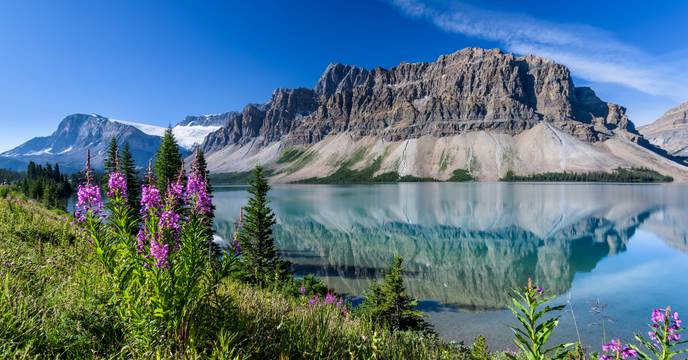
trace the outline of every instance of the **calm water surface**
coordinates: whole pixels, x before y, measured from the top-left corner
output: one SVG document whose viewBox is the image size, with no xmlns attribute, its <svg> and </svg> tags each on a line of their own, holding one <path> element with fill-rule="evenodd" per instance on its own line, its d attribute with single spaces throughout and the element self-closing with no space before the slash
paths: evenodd
<svg viewBox="0 0 688 360">
<path fill-rule="evenodd" d="M 447 339 L 470 342 L 478 334 L 487 335 L 490 345 L 502 349 L 513 348 L 509 326 L 514 323 L 507 308 L 510 289 L 524 285 L 529 277 L 548 291 L 557 295 L 556 302 L 570 304 L 553 339 L 573 341 L 580 337 L 587 344 L 598 346 L 604 335 L 631 339 L 634 331 L 644 332 L 652 306 L 671 305 L 679 311 L 688 311 L 688 185 L 661 185 L 454 183 L 408 183 L 401 184 L 337 186 L 321 185 L 292 185 L 274 186 L 269 197 L 278 222 L 274 229 L 278 246 L 297 274 L 315 274 L 337 291 L 354 296 L 361 295 L 389 264 L 394 254 L 400 254 L 406 260 L 407 286 L 410 294 L 421 300 L 421 306 L 438 332 Z M 244 187 L 218 187 L 215 193 L 217 232 L 225 238 L 231 237 L 240 207 L 246 204 L 248 195 Z"/>
</svg>

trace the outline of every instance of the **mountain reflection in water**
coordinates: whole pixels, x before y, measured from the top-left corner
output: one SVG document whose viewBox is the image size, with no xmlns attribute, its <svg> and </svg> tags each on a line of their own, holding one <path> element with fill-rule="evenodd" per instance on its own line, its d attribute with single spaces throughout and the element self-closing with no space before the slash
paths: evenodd
<svg viewBox="0 0 688 360">
<path fill-rule="evenodd" d="M 281 255 L 291 262 L 296 274 L 315 274 L 339 292 L 360 295 L 368 288 L 372 279 L 379 278 L 395 253 L 405 258 L 407 288 L 412 296 L 424 300 L 421 304 L 426 311 L 437 311 L 441 308 L 479 311 L 504 309 L 509 304 L 509 291 L 526 283 L 528 277 L 553 294 L 565 294 L 570 290 L 577 274 L 591 273 L 602 260 L 627 252 L 630 240 L 639 229 L 650 232 L 676 252 L 687 252 L 688 187 L 679 185 L 531 184 L 489 183 L 451 184 L 446 182 L 351 186 L 301 185 L 275 186 L 270 196 L 277 220 L 274 232 Z M 218 188 L 215 195 L 217 232 L 225 238 L 231 237 L 240 206 L 246 205 L 247 194 L 242 187 Z"/>
</svg>

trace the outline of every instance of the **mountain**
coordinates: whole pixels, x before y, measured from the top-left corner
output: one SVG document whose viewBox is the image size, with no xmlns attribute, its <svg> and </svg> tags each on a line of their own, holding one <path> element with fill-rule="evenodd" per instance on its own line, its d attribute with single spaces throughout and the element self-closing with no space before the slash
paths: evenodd
<svg viewBox="0 0 688 360">
<path fill-rule="evenodd" d="M 684 157 L 688 157 L 688 101 L 669 110 L 654 122 L 648 125 L 640 127 L 639 130 L 651 143 L 664 149 L 669 153 L 676 156 Z"/>
<path fill-rule="evenodd" d="M 15 148 L 0 154 L 0 168 L 24 169 L 29 161 L 40 163 L 59 163 L 62 168 L 67 171 L 78 171 L 82 169 L 85 161 L 87 149 L 91 151 L 92 157 L 92 165 L 96 168 L 102 168 L 105 154 L 111 138 L 115 137 L 119 144 L 129 143 L 134 159 L 140 167 L 144 167 L 149 160 L 153 158 L 160 144 L 160 140 L 166 129 L 163 127 L 111 119 L 97 114 L 75 114 L 65 117 L 60 123 L 56 131 L 49 136 L 34 138 Z M 184 152 L 188 154 L 193 147 L 201 143 L 207 134 L 219 129 L 221 121 L 210 117 L 202 121 L 187 121 L 190 117 L 174 127 L 173 132 Z"/>
<path fill-rule="evenodd" d="M 393 172 L 403 175 L 448 179 L 456 169 L 467 170 L 479 179 L 496 180 L 510 170 L 522 174 L 556 171 L 608 171 L 618 167 L 641 166 L 651 168 L 680 180 L 688 180 L 686 168 L 663 156 L 638 133 L 623 107 L 600 100 L 591 88 L 574 86 L 569 70 L 564 66 L 538 56 L 519 57 L 496 50 L 470 48 L 439 57 L 435 62 L 403 63 L 390 69 L 379 68 L 370 69 L 334 63 L 327 68 L 313 89 L 276 89 L 266 104 L 249 104 L 239 113 L 230 113 L 224 126 L 207 137 L 202 145 L 208 156 L 209 169 L 214 172 L 243 172 L 261 163 L 273 169 L 272 181 L 285 182 L 330 175 L 342 169 L 364 170 L 378 174 Z"/>
</svg>

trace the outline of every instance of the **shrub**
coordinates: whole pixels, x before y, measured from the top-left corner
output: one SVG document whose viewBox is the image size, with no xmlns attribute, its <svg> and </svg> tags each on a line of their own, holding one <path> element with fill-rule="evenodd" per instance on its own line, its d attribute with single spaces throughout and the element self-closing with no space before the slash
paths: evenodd
<svg viewBox="0 0 688 360">
<path fill-rule="evenodd" d="M 403 269 L 402 265 L 403 259 L 399 256 L 395 256 L 391 268 L 386 274 L 382 283 L 374 283 L 364 301 L 362 308 L 363 313 L 368 316 L 374 321 L 384 324 L 396 330 L 421 330 L 428 331 L 431 327 L 424 321 L 422 312 L 415 309 L 417 305 L 417 301 L 406 294 L 405 286 L 403 282 Z"/>
</svg>

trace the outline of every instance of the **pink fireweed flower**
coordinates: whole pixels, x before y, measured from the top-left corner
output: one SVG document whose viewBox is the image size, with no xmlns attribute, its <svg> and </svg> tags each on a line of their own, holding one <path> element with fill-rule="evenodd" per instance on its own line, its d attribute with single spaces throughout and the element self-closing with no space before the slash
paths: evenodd
<svg viewBox="0 0 688 360">
<path fill-rule="evenodd" d="M 676 312 L 675 311 L 672 315 L 672 319 L 675 327 L 680 328 L 682 325 L 682 321 L 679 317 L 679 314 Z"/>
<path fill-rule="evenodd" d="M 179 214 L 172 210 L 166 210 L 161 214 L 159 219 L 158 226 L 163 230 L 170 230 L 173 235 L 177 235 L 181 229 L 179 222 L 180 218 Z"/>
<path fill-rule="evenodd" d="M 155 186 L 151 185 L 143 185 L 142 190 L 142 194 L 140 203 L 141 205 L 141 213 L 144 214 L 151 210 L 155 211 L 160 208 L 161 204 L 161 199 L 160 192 Z"/>
<path fill-rule="evenodd" d="M 77 193 L 77 200 L 76 209 L 74 214 L 78 221 L 81 222 L 85 221 L 87 217 L 99 217 L 104 216 L 102 198 L 100 188 L 97 184 L 86 183 L 79 185 Z"/>
<path fill-rule="evenodd" d="M 178 181 L 171 182 L 168 186 L 166 194 L 167 202 L 173 206 L 177 206 L 181 201 L 183 196 L 183 192 L 184 188 L 181 182 L 177 180 Z"/>
<path fill-rule="evenodd" d="M 150 244 L 150 251 L 151 255 L 156 261 L 156 267 L 160 268 L 167 267 L 168 263 L 167 262 L 169 248 L 168 244 L 165 244 L 161 242 L 156 241 L 155 239 L 151 239 Z"/>
<path fill-rule="evenodd" d="M 229 246 L 233 251 L 233 254 L 235 257 L 240 255 L 241 253 L 241 245 L 239 241 L 237 240 L 233 240 Z"/>
<path fill-rule="evenodd" d="M 673 342 L 679 342 L 681 338 L 682 322 L 677 312 L 671 312 L 671 307 L 665 308 L 656 308 L 652 310 L 651 319 L 652 323 L 650 326 L 652 330 L 648 332 L 648 336 L 655 344 L 659 345 L 665 342 L 667 346 Z"/>
<path fill-rule="evenodd" d="M 325 297 L 324 303 L 327 304 L 331 304 L 335 303 L 336 299 L 336 297 L 330 293 L 328 292 Z"/>
<path fill-rule="evenodd" d="M 636 358 L 638 355 L 637 351 L 629 347 L 626 347 L 622 349 L 621 354 L 622 359 L 632 358 Z"/>
<path fill-rule="evenodd" d="M 112 198 L 119 195 L 123 198 L 127 198 L 127 188 L 126 179 L 122 173 L 118 172 L 114 172 L 109 174 L 108 183 L 108 191 L 107 196 Z"/>
<path fill-rule="evenodd" d="M 599 360 L 609 360 L 616 359 L 619 355 L 622 359 L 635 358 L 638 356 L 637 351 L 629 347 L 622 344 L 620 339 L 614 339 L 608 343 L 603 345 L 602 349 L 605 354 L 601 354 L 599 357 Z"/>
<path fill-rule="evenodd" d="M 186 199 L 189 205 L 197 212 L 204 215 L 210 215 L 212 211 L 212 200 L 207 191 L 207 184 L 205 178 L 195 171 L 188 178 L 186 189 Z"/>
<path fill-rule="evenodd" d="M 665 318 L 664 313 L 664 309 L 659 308 L 655 308 L 652 312 L 651 318 L 652 322 L 656 324 L 664 322 Z"/>
<path fill-rule="evenodd" d="M 140 228 L 137 234 L 137 249 L 139 254 L 143 254 L 145 247 L 145 242 L 148 237 L 148 233 L 147 228 L 143 227 L 141 228 Z"/>
</svg>

